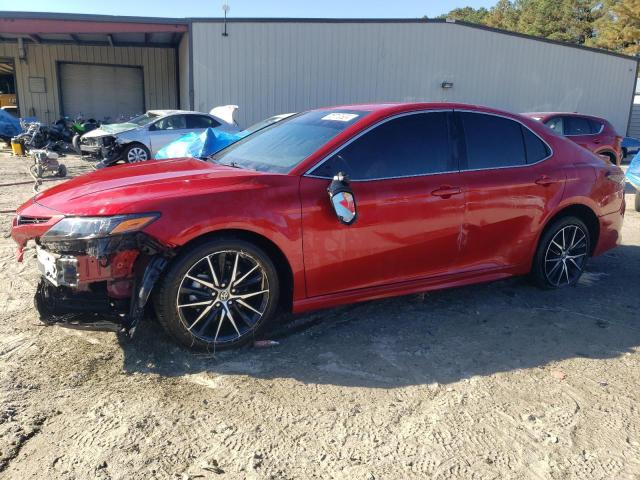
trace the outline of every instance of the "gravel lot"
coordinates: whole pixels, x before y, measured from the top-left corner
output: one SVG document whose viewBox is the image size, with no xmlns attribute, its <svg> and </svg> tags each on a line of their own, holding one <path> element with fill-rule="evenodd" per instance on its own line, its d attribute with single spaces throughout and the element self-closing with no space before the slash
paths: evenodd
<svg viewBox="0 0 640 480">
<path fill-rule="evenodd" d="M 10 182 L 29 181 L 27 160 L 11 158 L 6 152 L 0 154 L 0 326 L 0 477 L 11 479 L 249 478 L 396 479 L 418 478 L 531 479 L 639 479 L 640 471 L 640 214 L 628 207 L 622 247 L 593 260 L 577 288 L 544 293 L 522 279 L 373 302 L 296 317 L 292 326 L 276 332 L 280 345 L 266 349 L 251 348 L 215 355 L 195 355 L 175 345 L 152 319 L 145 320 L 132 342 L 112 334 L 42 326 L 31 303 L 38 275 L 31 249 L 22 264 L 14 262 L 15 245 L 8 236 L 11 211 L 32 195 L 32 184 L 6 186 Z M 64 158 L 72 176 L 91 168 L 88 164 L 74 157 Z M 630 187 L 626 204 L 633 204 Z"/>
</svg>

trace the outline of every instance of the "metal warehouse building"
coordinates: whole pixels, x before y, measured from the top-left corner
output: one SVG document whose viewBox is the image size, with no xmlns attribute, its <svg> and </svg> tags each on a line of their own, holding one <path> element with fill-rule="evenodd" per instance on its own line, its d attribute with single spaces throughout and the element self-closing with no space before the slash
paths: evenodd
<svg viewBox="0 0 640 480">
<path fill-rule="evenodd" d="M 636 58 L 486 28 L 465 23 L 431 20 L 252 19 L 232 19 L 225 25 L 221 19 L 173 19 L 9 12 L 0 13 L 0 77 L 14 74 L 14 87 L 21 113 L 50 122 L 62 114 L 112 118 L 155 108 L 179 108 L 207 111 L 219 104 L 239 104 L 239 121 L 243 126 L 277 113 L 293 112 L 331 104 L 389 101 L 451 101 L 481 104 L 513 111 L 573 111 L 605 117 L 623 134 L 628 130 L 638 67 Z"/>
</svg>

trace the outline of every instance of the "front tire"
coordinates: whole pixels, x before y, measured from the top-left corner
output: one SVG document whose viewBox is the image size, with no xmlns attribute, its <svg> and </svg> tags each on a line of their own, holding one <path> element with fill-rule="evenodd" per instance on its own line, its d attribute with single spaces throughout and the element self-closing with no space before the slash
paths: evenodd
<svg viewBox="0 0 640 480">
<path fill-rule="evenodd" d="M 137 163 L 149 160 L 152 157 L 148 148 L 142 144 L 138 143 L 133 143 L 125 148 L 123 155 L 125 162 L 130 163 Z"/>
<path fill-rule="evenodd" d="M 160 322 L 167 332 L 183 344 L 193 349 L 211 351 L 238 347 L 255 338 L 275 315 L 279 298 L 279 281 L 276 269 L 271 259 L 262 249 L 244 240 L 228 238 L 207 241 L 187 249 L 176 258 L 161 281 L 154 297 L 154 305 Z"/>
<path fill-rule="evenodd" d="M 588 228 L 582 220 L 576 217 L 564 217 L 554 221 L 544 232 L 540 240 L 533 262 L 532 275 L 536 284 L 542 288 L 547 289 L 562 288 L 575 285 L 584 271 L 591 249 L 591 240 Z"/>
<path fill-rule="evenodd" d="M 639 212 L 640 212 L 640 191 L 636 191 L 635 196 L 635 202 L 634 206 L 636 211 Z"/>
</svg>

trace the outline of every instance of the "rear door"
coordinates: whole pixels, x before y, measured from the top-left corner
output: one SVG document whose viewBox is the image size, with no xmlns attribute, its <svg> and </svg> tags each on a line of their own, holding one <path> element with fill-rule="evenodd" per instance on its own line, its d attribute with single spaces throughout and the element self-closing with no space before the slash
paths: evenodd
<svg viewBox="0 0 640 480">
<path fill-rule="evenodd" d="M 210 128 L 216 128 L 220 126 L 220 123 L 212 117 L 205 115 L 194 114 L 186 115 L 186 128 L 191 132 L 202 133 L 205 129 Z"/>
<path fill-rule="evenodd" d="M 351 141 L 302 178 L 300 186 L 302 210 L 304 257 L 307 293 L 311 297 L 451 273 L 457 259 L 459 237 L 464 208 L 464 198 L 457 169 L 457 162 L 449 137 L 453 114 L 449 111 L 427 113 L 419 112 L 397 116 L 381 123 Z M 358 213 L 357 222 L 347 226 L 338 221 L 331 207 L 327 192 L 332 177 L 339 172 L 346 173 L 350 178 Z"/>
<path fill-rule="evenodd" d="M 596 151 L 599 147 L 602 141 L 600 137 L 596 134 L 601 129 L 594 130 L 595 125 L 587 118 L 575 116 L 566 116 L 564 119 L 564 135 L 566 136 L 576 143 L 592 151 Z"/>
<path fill-rule="evenodd" d="M 169 115 L 159 120 L 149 128 L 149 133 L 151 145 L 151 152 L 153 156 L 162 148 L 173 141 L 177 139 L 188 132 L 186 115 L 182 114 L 175 115 Z"/>
<path fill-rule="evenodd" d="M 461 268 L 469 271 L 498 269 L 524 264 L 530 260 L 531 251 L 546 213 L 560 202 L 566 177 L 564 169 L 553 159 L 551 150 L 545 142 L 527 127 L 512 119 L 496 115 L 471 111 L 460 111 L 455 114 L 463 132 L 464 144 L 462 148 L 465 154 L 461 163 L 461 174 L 466 200 L 460 259 Z"/>
</svg>

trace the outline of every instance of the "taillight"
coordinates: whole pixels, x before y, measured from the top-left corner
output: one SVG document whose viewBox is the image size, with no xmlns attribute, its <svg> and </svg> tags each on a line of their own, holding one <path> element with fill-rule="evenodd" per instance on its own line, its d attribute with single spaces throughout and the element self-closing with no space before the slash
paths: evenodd
<svg viewBox="0 0 640 480">
<path fill-rule="evenodd" d="M 625 177 L 623 172 L 621 171 L 607 171 L 605 175 L 605 178 L 610 181 L 614 183 L 624 187 L 625 183 Z"/>
</svg>

